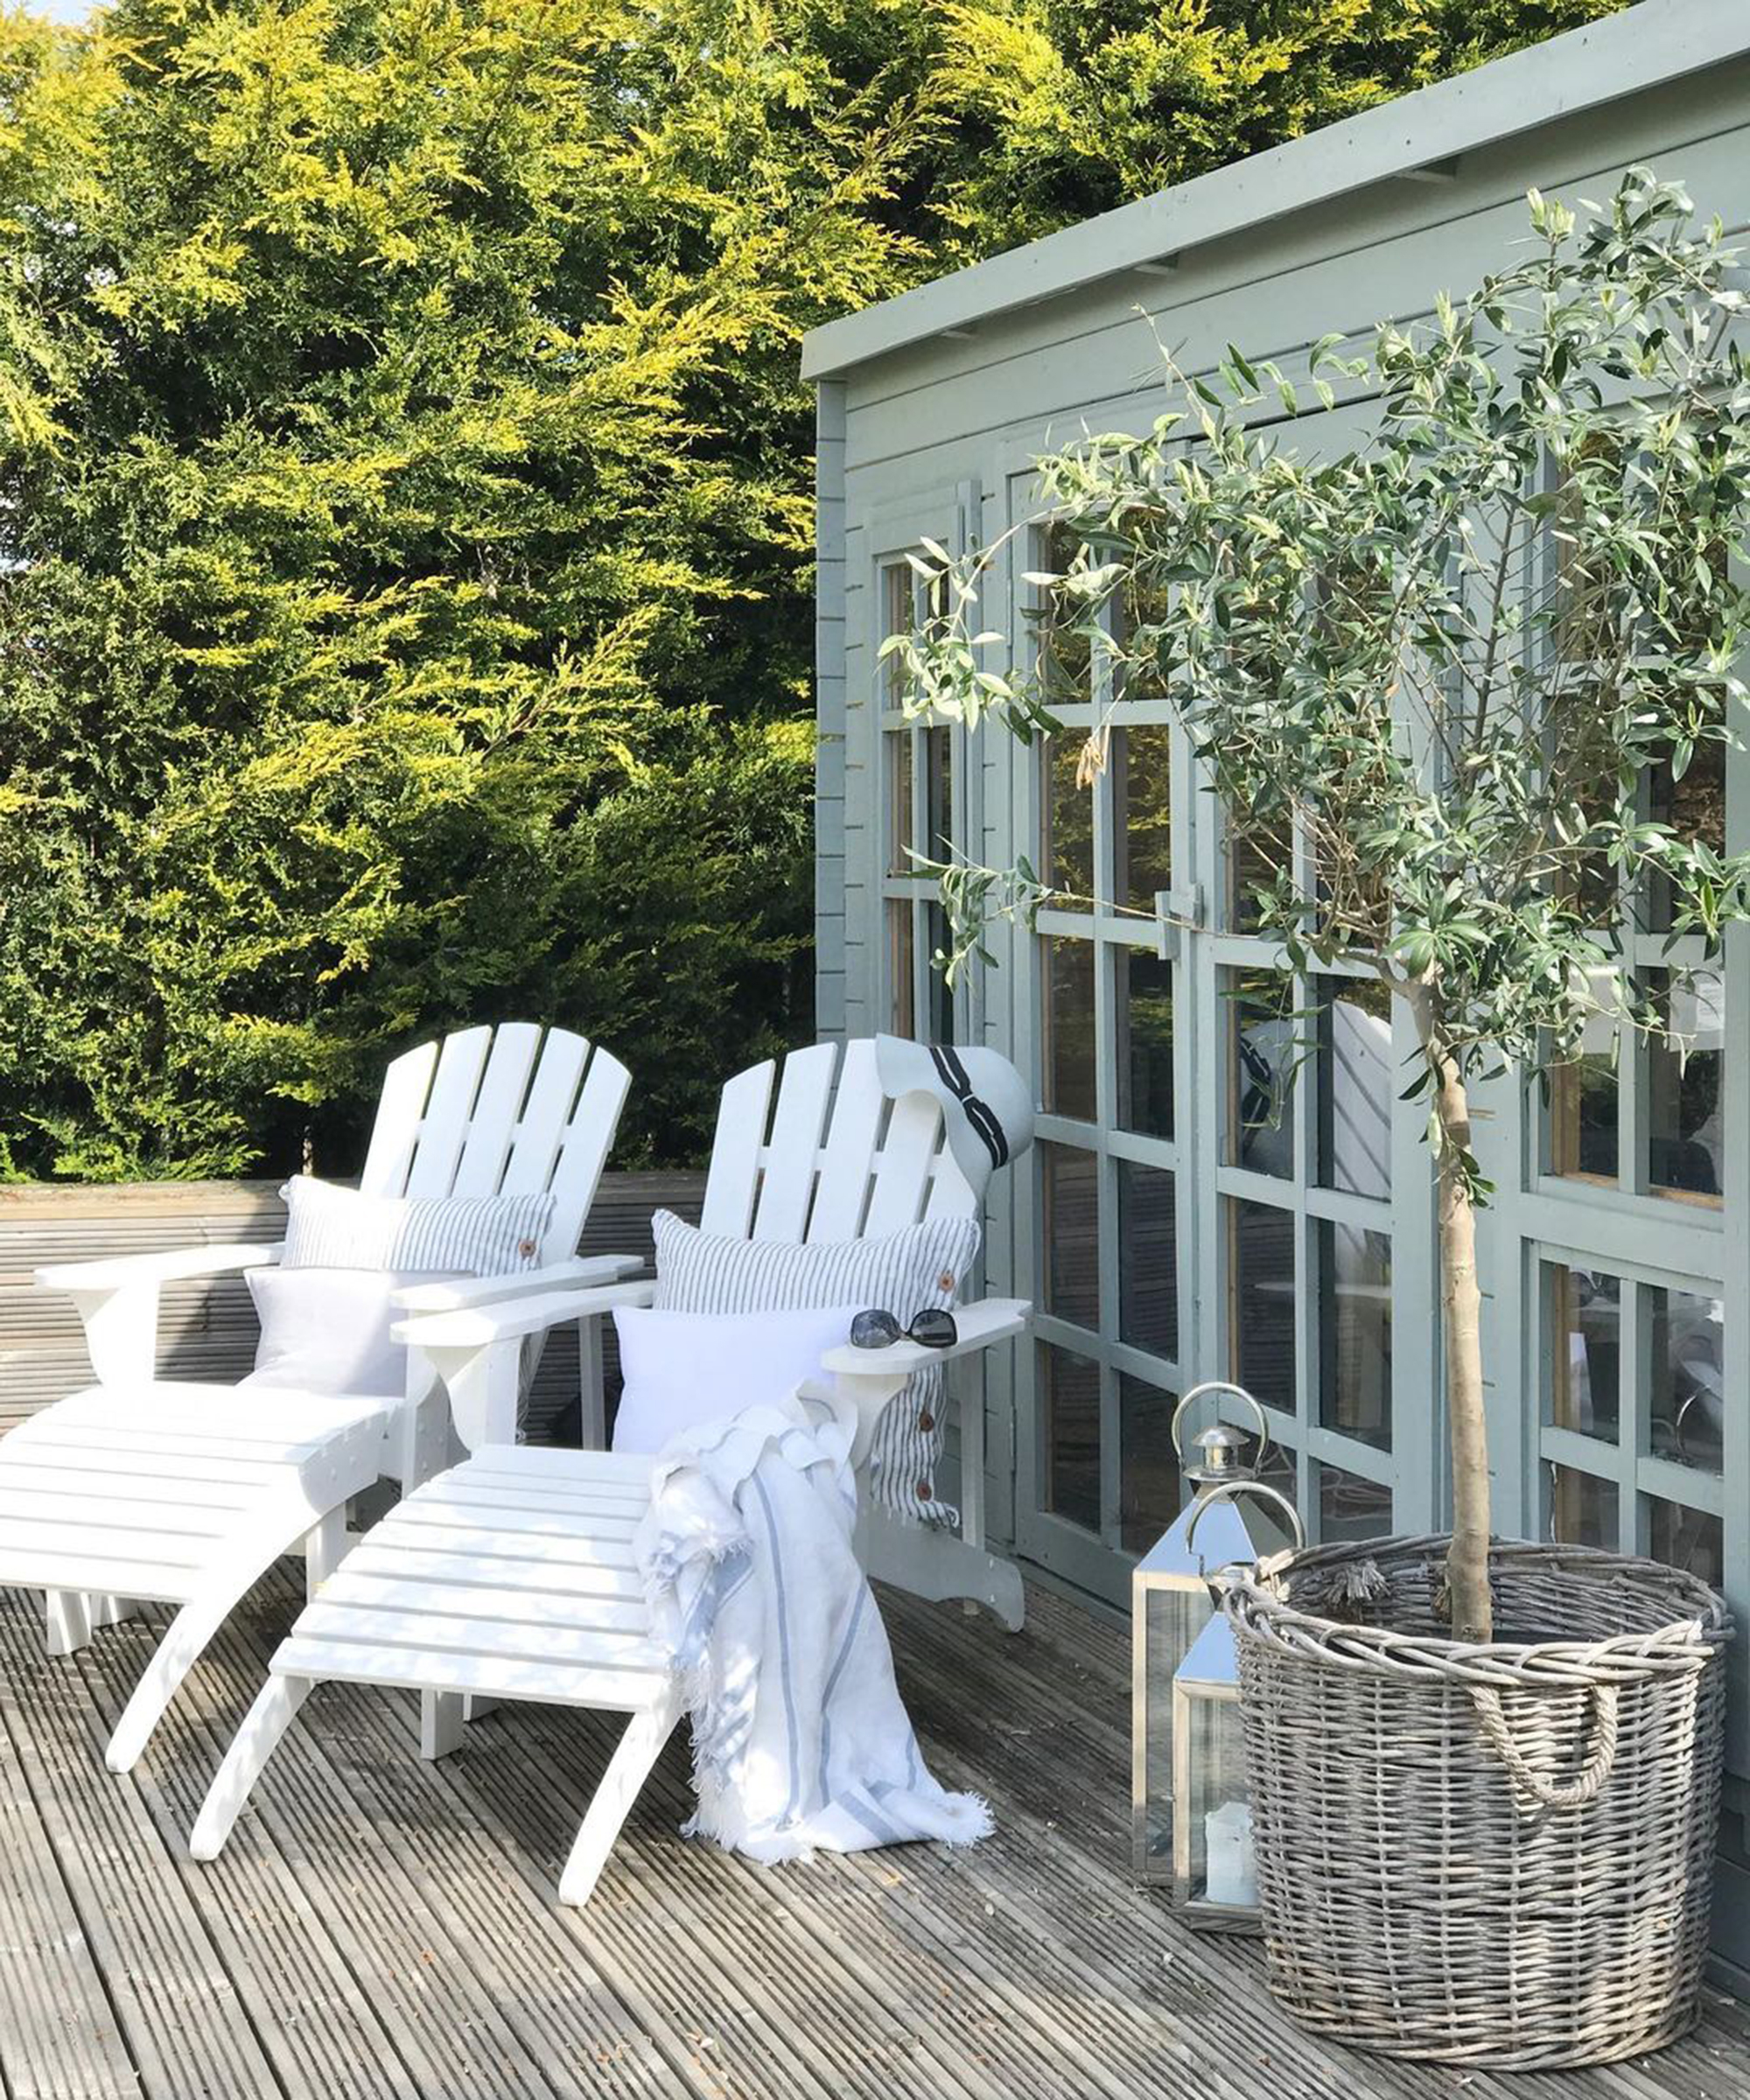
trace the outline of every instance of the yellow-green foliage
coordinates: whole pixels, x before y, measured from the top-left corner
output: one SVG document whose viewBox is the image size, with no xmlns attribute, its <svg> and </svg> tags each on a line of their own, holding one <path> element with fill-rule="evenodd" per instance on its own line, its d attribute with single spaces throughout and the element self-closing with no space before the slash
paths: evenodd
<svg viewBox="0 0 1750 2100">
<path fill-rule="evenodd" d="M 1074 7 L 1061 0 L 119 0 L 87 35 L 0 14 L 0 1172 L 119 1176 L 289 1166 L 306 1124 L 329 1170 L 349 1165 L 384 1056 L 408 1040 L 473 1017 L 528 1014 L 598 1032 L 638 1067 L 632 1148 L 669 1159 L 697 1151 L 717 1083 L 739 1063 L 808 1032 L 809 408 L 794 373 L 799 333 L 814 321 L 1613 3 L 1326 0 Z"/>
</svg>

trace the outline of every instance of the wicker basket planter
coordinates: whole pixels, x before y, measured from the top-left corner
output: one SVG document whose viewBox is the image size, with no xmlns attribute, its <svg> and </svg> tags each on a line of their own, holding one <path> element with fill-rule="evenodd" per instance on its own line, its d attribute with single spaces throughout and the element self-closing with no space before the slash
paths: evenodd
<svg viewBox="0 0 1750 2100">
<path fill-rule="evenodd" d="M 1238 1648 L 1256 1859 L 1270 1985 L 1303 2024 L 1374 2052 L 1508 2068 L 1548 2068 L 1609 2062 L 1656 2048 L 1694 2024 L 1706 1947 L 1721 1765 L 1727 1617 L 1719 1598 L 1702 1583 L 1654 1563 L 1600 1551 L 1505 1544 L 1493 1556 L 1498 1643 L 1483 1648 L 1445 1639 L 1434 1609 L 1447 1541 L 1430 1536 L 1312 1550 L 1230 1589 L 1225 1600 Z"/>
</svg>

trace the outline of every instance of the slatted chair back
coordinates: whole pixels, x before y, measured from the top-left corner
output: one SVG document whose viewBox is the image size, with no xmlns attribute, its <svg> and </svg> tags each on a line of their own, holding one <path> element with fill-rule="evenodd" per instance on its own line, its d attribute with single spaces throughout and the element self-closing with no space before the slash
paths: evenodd
<svg viewBox="0 0 1750 2100">
<path fill-rule="evenodd" d="M 989 1176 L 972 1186 L 945 1144 L 941 1106 L 922 1094 L 891 1100 L 879 1087 L 873 1040 L 860 1038 L 844 1047 L 829 1042 L 789 1053 L 781 1068 L 770 1060 L 732 1078 L 723 1088 L 700 1224 L 706 1232 L 759 1241 L 819 1243 L 879 1236 L 933 1216 L 976 1214 Z"/>
<path fill-rule="evenodd" d="M 607 1051 L 568 1031 L 514 1023 L 470 1028 L 410 1050 L 388 1067 L 360 1185 L 365 1194 L 430 1198 L 554 1194 L 555 1213 L 539 1255 L 542 1265 L 573 1256 L 609 1151 L 629 1084 L 628 1069 Z"/>
</svg>

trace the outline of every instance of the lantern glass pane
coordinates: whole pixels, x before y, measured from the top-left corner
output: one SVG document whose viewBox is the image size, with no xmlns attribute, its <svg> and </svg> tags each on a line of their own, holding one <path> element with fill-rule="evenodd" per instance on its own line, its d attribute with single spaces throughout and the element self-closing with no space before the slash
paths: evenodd
<svg viewBox="0 0 1750 2100">
<path fill-rule="evenodd" d="M 1172 1675 L 1207 1614 L 1191 1592 L 1152 1587 L 1144 1592 L 1144 1682 L 1141 1704 L 1144 1730 L 1142 1872 L 1147 1880 L 1170 1880 L 1172 1869 Z"/>
<path fill-rule="evenodd" d="M 1235 1698 L 1197 1697 L 1196 1688 L 1181 1682 L 1180 1718 L 1186 1730 L 1186 1796 L 1180 1804 L 1181 1829 L 1180 1893 L 1182 1900 L 1249 1908 L 1256 1903 L 1240 1705 Z"/>
</svg>

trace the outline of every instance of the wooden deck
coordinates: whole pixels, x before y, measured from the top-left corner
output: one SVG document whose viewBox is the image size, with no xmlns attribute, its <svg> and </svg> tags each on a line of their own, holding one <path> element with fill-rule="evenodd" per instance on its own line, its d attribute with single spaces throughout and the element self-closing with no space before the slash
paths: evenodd
<svg viewBox="0 0 1750 2100">
<path fill-rule="evenodd" d="M 922 1846 L 764 1871 L 676 1836 L 688 1799 L 683 1749 L 672 1746 L 585 1914 L 556 1908 L 554 1878 L 614 1733 L 610 1720 L 523 1706 L 478 1724 L 458 1757 L 429 1767 L 413 1756 L 406 1699 L 332 1687 L 311 1702 L 221 1863 L 202 1869 L 186 1859 L 183 1838 L 214 1764 L 296 1603 L 290 1567 L 264 1584 L 198 1672 L 132 1779 L 106 1774 L 100 1749 L 147 1650 L 145 1628 L 116 1628 L 70 1664 L 42 1656 L 34 1600 L 0 1592 L 0 2092 L 6 2100 L 612 2100 L 622 2095 L 705 2100 L 1384 2100 L 1460 2093 L 1480 2100 L 1739 2100 L 1750 2088 L 1750 2019 L 1721 1999 L 1696 2038 L 1660 2057 L 1601 2073 L 1511 2079 L 1397 2067 L 1307 2041 L 1273 2010 L 1250 1949 L 1186 1935 L 1126 1872 L 1127 1660 L 1121 1630 L 1038 1592 L 1028 1631 L 1006 1638 L 986 1619 L 885 1596 L 906 1692 L 939 1775 L 989 1794 L 1000 1834 L 964 1854 Z"/>
</svg>

